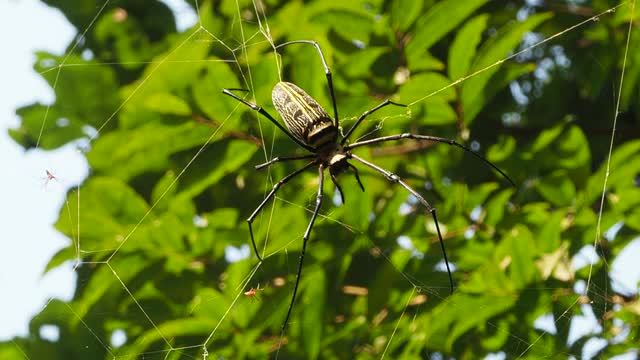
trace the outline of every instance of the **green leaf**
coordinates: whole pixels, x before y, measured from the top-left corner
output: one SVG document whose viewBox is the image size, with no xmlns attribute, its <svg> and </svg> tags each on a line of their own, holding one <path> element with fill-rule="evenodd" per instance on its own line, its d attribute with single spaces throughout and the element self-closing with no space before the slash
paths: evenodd
<svg viewBox="0 0 640 360">
<path fill-rule="evenodd" d="M 560 246 L 562 229 L 562 223 L 568 211 L 562 210 L 552 211 L 543 222 L 539 232 L 536 236 L 536 242 L 541 252 L 548 252 L 552 251 Z"/>
<path fill-rule="evenodd" d="M 423 3 L 424 2 L 411 0 L 393 0 L 390 6 L 391 10 L 390 17 L 391 25 L 396 31 L 405 32 L 411 27 L 422 11 Z"/>
<path fill-rule="evenodd" d="M 171 162 L 170 155 L 180 151 L 191 149 L 206 142 L 220 138 L 213 137 L 214 131 L 209 127 L 199 124 L 194 121 L 171 126 L 151 123 L 138 128 L 129 130 L 125 129 L 111 132 L 97 139 L 93 147 L 87 156 L 92 167 L 97 170 L 115 177 L 127 180 L 147 171 L 158 171 L 168 167 Z"/>
<path fill-rule="evenodd" d="M 74 313 L 76 316 L 72 318 L 71 322 L 72 326 L 79 326 L 82 320 L 100 300 L 106 297 L 112 298 L 114 293 L 121 294 L 121 296 L 128 296 L 126 292 L 121 292 L 124 283 L 124 286 L 146 268 L 152 265 L 150 261 L 140 256 L 119 256 L 110 260 L 109 264 L 102 264 L 95 270 L 84 288 L 81 296 L 73 302 Z"/>
<path fill-rule="evenodd" d="M 535 70 L 537 66 L 534 64 L 526 63 L 524 64 L 505 64 L 491 79 L 486 85 L 482 93 L 478 94 L 478 101 L 483 100 L 488 102 L 494 98 L 498 94 L 506 89 L 510 84 L 521 76 Z M 469 114 L 465 114 L 465 122 L 469 123 L 474 120 L 477 114 L 473 112 Z"/>
<path fill-rule="evenodd" d="M 493 163 L 499 163 L 508 159 L 513 156 L 517 148 L 517 144 L 515 138 L 511 136 L 504 136 L 500 137 L 500 141 L 490 146 L 487 152 L 486 158 Z"/>
<path fill-rule="evenodd" d="M 407 220 L 408 217 L 404 217 L 398 218 L 398 213 L 401 207 L 407 200 L 407 194 L 401 191 L 395 191 L 390 198 L 386 197 L 380 200 L 379 204 L 383 205 L 382 211 L 376 213 L 376 218 L 373 224 L 376 228 L 378 233 L 389 234 L 398 233 Z M 369 221 L 367 217 L 361 215 L 361 225 L 366 226 Z M 371 206 L 374 204 L 371 201 Z"/>
<path fill-rule="evenodd" d="M 634 163 L 640 153 L 640 140 L 636 140 L 625 143 L 616 148 L 613 152 L 609 164 L 610 168 L 619 169 Z M 607 164 L 603 163 L 599 169 L 595 173 L 591 175 L 584 189 L 584 193 L 587 198 L 585 202 L 589 203 L 601 195 L 605 174 L 607 171 Z M 626 177 L 627 181 L 630 178 Z"/>
<path fill-rule="evenodd" d="M 499 192 L 495 195 L 491 197 L 487 203 L 486 208 L 487 215 L 485 221 L 486 224 L 493 226 L 497 225 L 499 221 L 501 221 L 504 215 L 504 213 L 507 207 L 507 203 L 515 191 L 514 189 L 506 189 Z"/>
<path fill-rule="evenodd" d="M 625 217 L 625 225 L 626 225 L 633 229 L 637 231 L 640 231 L 640 211 L 638 210 L 634 210 L 636 211 L 632 211 L 629 215 Z"/>
<path fill-rule="evenodd" d="M 310 46 L 301 46 L 294 50 L 293 48 L 288 50 L 287 54 L 291 63 L 291 79 L 284 79 L 295 83 L 316 100 L 331 114 L 333 114 L 331 107 L 326 78 L 321 60 L 316 49 Z M 271 99 L 271 95 L 272 87 L 264 89 L 268 91 L 266 98 Z"/>
<path fill-rule="evenodd" d="M 576 189 L 575 186 L 568 176 L 566 170 L 558 170 L 549 175 L 542 178 L 538 183 L 536 187 L 540 195 L 553 204 L 560 206 L 570 206 L 574 201 L 576 193 Z"/>
<path fill-rule="evenodd" d="M 640 54 L 637 52 L 630 52 L 627 61 L 628 66 L 624 69 L 625 73 L 624 81 L 622 84 L 621 95 L 620 93 L 621 108 L 625 109 L 632 105 L 634 97 L 638 97 L 636 90 L 640 81 Z M 640 40 L 637 36 L 633 36 L 630 40 L 629 49 L 634 49 L 640 47 Z"/>
<path fill-rule="evenodd" d="M 558 166 L 567 169 L 576 169 L 589 166 L 591 159 L 591 155 L 589 142 L 585 134 L 581 128 L 575 125 L 571 125 L 564 133 L 560 142 L 559 140 L 553 148 L 554 153 L 558 158 Z"/>
<path fill-rule="evenodd" d="M 174 171 L 169 170 L 165 173 L 155 185 L 152 191 L 151 198 L 151 203 L 155 205 L 153 206 L 158 209 L 165 210 L 170 204 L 171 198 L 176 194 L 177 188 L 176 184 L 177 180 L 176 175 Z"/>
<path fill-rule="evenodd" d="M 616 212 L 621 213 L 640 208 L 640 189 L 634 187 L 629 184 L 631 186 L 616 186 L 617 190 L 614 194 L 609 194 L 609 199 L 612 207 Z M 640 173 L 640 169 L 638 167 L 636 173 Z"/>
<path fill-rule="evenodd" d="M 497 183 L 485 183 L 475 187 L 471 189 L 471 190 L 466 201 L 465 211 L 470 212 L 477 206 L 481 206 L 492 193 L 500 187 Z"/>
<path fill-rule="evenodd" d="M 207 318 L 186 318 L 166 321 L 138 336 L 135 342 L 130 346 L 125 347 L 121 350 L 122 356 L 136 358 L 140 358 L 144 357 L 143 353 L 155 343 L 164 343 L 167 338 L 200 336 L 204 336 L 210 333 L 212 329 L 216 328 L 217 321 Z"/>
<path fill-rule="evenodd" d="M 57 148 L 72 141 L 87 136 L 82 128 L 83 124 L 81 121 L 75 121 L 65 117 L 65 113 L 60 111 L 57 107 L 38 104 L 34 104 L 19 108 L 15 112 L 21 119 L 21 124 L 20 128 L 10 130 L 10 134 L 12 138 L 26 148 L 34 147 L 37 144 L 40 148 L 48 150 Z"/>
<path fill-rule="evenodd" d="M 543 130 L 531 146 L 531 151 L 534 153 L 540 152 L 549 146 L 553 142 L 560 137 L 565 128 L 564 124 L 559 124 L 551 128 Z"/>
<path fill-rule="evenodd" d="M 104 249 L 115 249 L 130 232 L 132 228 L 144 218 L 149 209 L 145 200 L 132 188 L 125 183 L 115 178 L 95 176 L 89 180 L 78 190 L 70 192 L 67 199 L 68 203 L 77 205 L 62 208 L 55 227 L 75 241 L 81 241 L 80 249 L 105 255 Z M 81 226 L 78 234 L 78 225 Z"/>
<path fill-rule="evenodd" d="M 465 122 L 470 123 L 485 105 L 490 98 L 486 93 L 487 86 L 492 84 L 491 78 L 501 68 L 496 63 L 504 58 L 517 47 L 525 33 L 533 29 L 544 21 L 550 18 L 553 15 L 549 13 L 544 13 L 531 16 L 524 21 L 510 24 L 499 30 L 496 36 L 483 44 L 474 61 L 470 71 L 484 70 L 479 74 L 464 82 L 462 88 L 462 101 L 465 117 Z M 495 94 L 495 89 L 490 93 Z"/>
<path fill-rule="evenodd" d="M 237 101 L 222 93 L 223 88 L 239 88 L 239 82 L 227 64 L 216 62 L 222 59 L 212 58 L 203 69 L 198 81 L 193 84 L 193 95 L 198 108 L 210 119 L 218 122 L 222 122 L 240 105 Z"/>
<path fill-rule="evenodd" d="M 456 315 L 458 321 L 455 324 L 449 336 L 446 336 L 447 348 L 451 349 L 456 340 L 463 334 L 475 327 L 482 326 L 490 319 L 501 313 L 508 311 L 513 305 L 516 300 L 508 297 L 463 297 L 457 309 L 461 310 Z"/>
<path fill-rule="evenodd" d="M 441 89 L 449 84 L 449 80 L 440 74 L 433 72 L 429 72 L 425 73 L 421 73 L 411 77 L 401 88 L 397 95 L 403 103 L 411 103 L 423 97 L 424 95 Z M 442 100 L 449 101 L 455 99 L 455 91 L 451 88 L 438 93 L 429 99 L 438 98 Z"/>
<path fill-rule="evenodd" d="M 348 61 L 342 65 L 345 75 L 354 78 L 367 76 L 371 73 L 374 62 L 380 58 L 383 54 L 388 53 L 388 48 L 384 47 L 368 47 L 356 52 L 348 58 Z"/>
<path fill-rule="evenodd" d="M 515 286 L 511 278 L 507 274 L 504 267 L 509 264 L 512 259 L 510 255 L 503 252 L 498 253 L 497 250 L 499 245 L 495 246 L 488 244 L 480 244 L 469 249 L 475 251 L 480 250 L 480 254 L 465 254 L 463 259 L 471 264 L 478 264 L 480 265 L 466 282 L 460 285 L 463 292 L 480 296 L 484 295 L 499 296 L 511 296 L 515 290 Z"/>
<path fill-rule="evenodd" d="M 425 53 L 424 55 L 417 59 L 412 60 L 410 67 L 411 72 L 418 73 L 422 71 L 439 71 L 444 70 L 446 66 L 441 60 L 434 56 L 429 53 Z"/>
<path fill-rule="evenodd" d="M 453 43 L 449 49 L 449 53 L 448 62 L 449 66 L 448 70 L 449 78 L 455 80 L 459 79 L 468 74 L 471 64 L 476 53 L 476 49 L 482 38 L 482 34 L 486 28 L 489 15 L 483 14 L 472 19 L 465 24 L 457 34 Z"/>
<path fill-rule="evenodd" d="M 197 37 L 190 33 L 180 34 L 176 40 L 178 45 L 184 41 L 183 45 L 155 56 L 136 81 L 130 83 L 120 88 L 119 94 L 122 99 L 117 116 L 122 128 L 127 129 L 141 127 L 158 120 L 158 114 L 154 111 L 147 108 L 146 103 L 148 96 L 159 93 L 169 93 L 185 99 L 190 87 L 195 83 L 199 82 L 203 68 L 209 64 L 207 56 L 212 42 L 208 41 L 199 42 L 197 46 L 192 46 Z M 227 56 L 232 57 L 231 52 Z"/>
<path fill-rule="evenodd" d="M 161 114 L 169 114 L 182 116 L 186 116 L 190 114 L 191 110 L 188 104 L 181 98 L 168 93 L 155 93 L 149 95 L 145 100 L 145 104 L 146 108 Z"/>
<path fill-rule="evenodd" d="M 500 314 L 508 311 L 515 303 L 516 299 L 511 296 L 479 296 L 460 293 L 455 293 L 448 301 L 440 304 L 433 309 L 429 317 L 429 321 L 423 323 L 428 324 L 426 331 L 428 342 L 430 347 L 444 351 L 450 352 L 456 342 L 462 335 L 475 328 L 484 327 L 489 319 L 491 319 Z M 451 311 L 451 304 L 455 304 L 456 311 Z"/>
<path fill-rule="evenodd" d="M 225 296 L 216 289 L 207 287 L 203 287 L 197 291 L 194 297 L 189 304 L 189 315 L 192 315 L 197 318 L 208 319 L 212 321 L 216 321 L 223 318 L 226 310 L 232 305 L 228 297 Z"/>
<path fill-rule="evenodd" d="M 325 25 L 331 28 L 344 38 L 349 40 L 358 39 L 363 41 L 368 39 L 370 33 L 373 29 L 374 21 L 373 17 L 369 14 L 363 12 L 350 10 L 351 9 L 329 9 L 316 15 L 312 20 L 313 22 Z"/>
<path fill-rule="evenodd" d="M 481 342 L 483 348 L 492 351 L 501 351 L 511 335 L 510 331 L 510 327 L 511 321 L 506 319 L 501 319 L 496 324 L 492 324 L 491 327 L 492 328 L 486 336 L 482 338 Z"/>
<path fill-rule="evenodd" d="M 97 129 L 103 127 L 113 115 L 121 102 L 118 96 L 119 91 L 116 72 L 112 67 L 92 61 L 88 61 L 77 55 L 70 55 L 66 57 L 61 57 L 43 52 L 38 52 L 38 60 L 34 67 L 47 81 L 55 89 L 56 101 L 54 105 L 57 115 L 68 119 L 73 123 L 77 122 L 90 125 Z M 56 65 L 61 63 L 65 58 L 65 64 L 74 64 L 75 66 L 69 67 L 64 70 L 50 71 Z"/>
<path fill-rule="evenodd" d="M 37 145 L 45 149 L 54 149 L 73 140 L 86 136 L 84 128 L 87 125 L 97 128 L 110 129 L 108 119 L 113 116 L 119 103 L 118 94 L 118 87 L 115 72 L 111 67 L 91 61 L 87 61 L 78 56 L 59 57 L 45 52 L 39 52 L 37 61 L 34 67 L 45 79 L 55 91 L 56 102 L 48 106 L 35 104 L 20 108 L 17 112 L 22 119 L 21 127 L 10 132 L 12 137 L 27 148 Z M 73 64 L 77 66 L 62 69 L 61 64 L 64 58 L 65 64 Z"/>
<path fill-rule="evenodd" d="M 229 143 L 224 150 L 224 154 L 221 158 L 226 160 L 217 164 L 212 164 L 208 167 L 203 166 L 196 170 L 199 176 L 184 186 L 176 196 L 179 198 L 191 198 L 199 194 L 208 187 L 218 182 L 223 177 L 235 171 L 246 163 L 258 149 L 255 145 L 244 142 L 236 141 Z"/>
<path fill-rule="evenodd" d="M 306 269 L 307 277 L 305 280 L 304 295 L 301 303 L 304 307 L 302 314 L 302 322 L 303 320 L 302 331 L 303 341 L 308 358 L 312 359 L 316 359 L 320 354 L 323 331 L 323 326 L 317 326 L 324 320 L 326 288 L 327 283 L 325 273 L 322 269 L 314 269 L 312 267 Z"/>
<path fill-rule="evenodd" d="M 496 250 L 496 255 L 499 260 L 509 259 L 508 266 L 508 273 L 510 278 L 516 289 L 525 289 L 532 281 L 536 273 L 533 258 L 537 257 L 537 253 L 536 244 L 530 231 L 524 225 L 519 225 L 510 230 L 503 239 Z"/>
<path fill-rule="evenodd" d="M 95 35 L 97 42 L 105 44 L 110 44 L 113 48 L 112 52 L 108 55 L 114 60 L 121 64 L 122 68 L 135 69 L 141 67 L 145 62 L 150 60 L 154 53 L 158 53 L 161 48 L 157 46 L 154 47 L 152 42 L 147 35 L 143 27 L 134 16 L 129 16 L 123 21 L 119 16 L 119 11 L 125 10 L 121 8 L 119 9 L 113 9 L 99 18 L 95 25 Z"/>
<path fill-rule="evenodd" d="M 48 273 L 52 269 L 56 268 L 66 262 L 76 258 L 77 255 L 75 246 L 67 246 L 56 252 L 53 256 L 48 262 L 44 270 L 44 274 Z"/>
<path fill-rule="evenodd" d="M 406 48 L 406 52 L 410 68 L 412 68 L 411 64 L 422 57 L 427 49 L 437 42 L 454 29 L 478 8 L 487 2 L 487 0 L 466 0 L 463 5 L 459 0 L 445 0 L 437 3 L 426 11 L 427 12 L 418 19 L 414 30 L 414 34 L 407 44 Z"/>
<path fill-rule="evenodd" d="M 0 343 L 0 358 L 10 360 L 14 360 L 23 359 L 25 355 L 25 350 L 27 347 L 26 341 L 20 341 L 20 339 L 16 339 L 9 342 L 4 342 Z"/>
</svg>

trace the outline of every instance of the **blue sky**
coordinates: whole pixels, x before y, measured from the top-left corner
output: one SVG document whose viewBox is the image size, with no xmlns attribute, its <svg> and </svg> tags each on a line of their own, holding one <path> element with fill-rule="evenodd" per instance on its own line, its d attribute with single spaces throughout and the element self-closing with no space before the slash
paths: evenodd
<svg viewBox="0 0 640 360">
<path fill-rule="evenodd" d="M 48 103 L 53 99 L 53 94 L 47 84 L 31 69 L 35 59 L 34 51 L 38 49 L 61 53 L 75 32 L 60 13 L 35 0 L 0 2 L 0 33 L 4 35 L 2 63 L 0 70 L 2 93 L 0 97 L 0 152 L 2 156 L 3 175 L 0 179 L 0 218 L 4 220 L 0 229 L 2 245 L 0 253 L 0 284 L 3 294 L 0 298 L 0 341 L 19 334 L 26 334 L 29 319 L 42 308 L 50 297 L 70 298 L 75 284 L 75 276 L 70 265 L 54 270 L 43 278 L 44 266 L 52 254 L 67 244 L 68 240 L 57 232 L 52 227 L 65 196 L 65 188 L 78 183 L 87 174 L 83 156 L 70 147 L 54 152 L 32 151 L 26 153 L 9 138 L 5 129 L 19 125 L 14 108 L 37 101 Z M 52 171 L 61 180 L 46 182 L 46 170 Z"/>
</svg>

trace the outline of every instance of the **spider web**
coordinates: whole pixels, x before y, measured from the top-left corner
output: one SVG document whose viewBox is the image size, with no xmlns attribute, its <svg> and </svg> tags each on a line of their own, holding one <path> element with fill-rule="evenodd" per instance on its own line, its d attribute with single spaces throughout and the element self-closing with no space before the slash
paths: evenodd
<svg viewBox="0 0 640 360">
<path fill-rule="evenodd" d="M 82 246 L 84 226 L 80 220 L 82 191 L 80 186 L 71 190 L 72 195 L 65 204 L 68 221 L 75 225 L 72 238 L 76 258 L 75 269 L 86 266 L 102 269 L 110 276 L 114 277 L 156 332 L 156 341 L 165 343 L 166 349 L 159 352 L 122 353 L 92 325 L 85 322 L 81 314 L 71 305 L 66 306 L 67 310 L 114 359 L 141 358 L 170 358 L 191 349 L 201 348 L 200 357 L 205 359 L 216 352 L 211 346 L 220 328 L 234 311 L 252 305 L 245 301 L 245 292 L 250 288 L 260 288 L 255 277 L 264 263 L 259 263 L 249 269 L 243 279 L 228 285 L 233 287 L 235 296 L 203 340 L 188 346 L 176 346 L 158 319 L 154 319 L 131 289 L 126 273 L 126 268 L 117 262 L 123 248 L 136 242 L 136 234 L 147 219 L 181 178 L 195 167 L 197 161 L 208 145 L 229 128 L 228 122 L 242 106 L 239 102 L 236 108 L 223 116 L 200 149 L 192 157 L 124 237 L 115 242 L 116 246 L 100 249 L 88 249 Z M 108 118 L 104 119 L 91 137 L 93 141 L 147 85 L 154 80 L 155 75 L 166 68 L 195 65 L 204 61 L 232 64 L 242 76 L 243 86 L 254 93 L 254 75 L 248 60 L 251 47 L 267 42 L 272 45 L 277 75 L 282 78 L 281 54 L 276 51 L 269 21 L 261 4 L 254 0 L 252 20 L 258 23 L 259 32 L 245 33 L 245 17 L 237 3 L 237 24 L 240 38 L 230 37 L 223 33 L 214 33 L 203 23 L 200 11 L 201 4 L 196 0 L 197 25 L 184 34 L 184 40 L 158 60 L 150 63 L 143 77 Z M 550 37 L 535 43 L 432 92 L 423 94 L 410 103 L 406 113 L 386 116 L 374 116 L 367 121 L 375 125 L 372 131 L 361 136 L 363 138 L 379 133 L 385 126 L 385 122 L 398 117 L 409 118 L 413 107 L 442 92 L 569 33 L 617 11 L 634 12 L 635 1 L 626 2 L 564 29 Z M 454 297 L 449 297 L 445 287 L 429 285 L 427 279 L 419 279 L 405 270 L 397 270 L 397 276 L 412 286 L 413 290 L 402 299 L 401 312 L 385 338 L 381 358 L 385 357 L 393 343 L 397 329 L 405 318 L 417 319 L 428 297 L 438 298 L 451 311 L 463 310 Z M 256 222 L 258 228 L 267 227 L 261 250 L 267 261 L 271 255 L 287 252 L 289 244 L 301 241 L 302 232 L 294 232 L 277 248 L 270 247 L 269 231 L 282 205 L 293 207 L 300 211 L 312 212 L 307 205 L 315 198 L 315 190 L 307 191 L 307 202 L 297 203 L 278 196 L 264 210 Z M 615 91 L 616 101 L 602 193 L 596 233 L 594 237 L 593 248 L 598 250 L 602 235 L 601 224 L 619 109 L 631 29 L 634 24 L 630 20 L 624 57 L 623 71 L 620 75 L 619 88 Z M 77 67 L 90 66 L 69 61 L 78 44 L 98 19 L 112 4 L 112 0 L 106 0 L 96 12 L 92 22 L 87 25 L 61 62 L 47 71 L 55 73 L 54 90 L 64 72 Z M 265 120 L 253 113 L 258 128 L 265 162 L 278 154 L 275 145 L 275 132 L 270 125 L 264 128 Z M 228 58 L 215 60 L 181 57 L 182 50 L 192 47 L 207 46 L 207 42 L 226 50 Z M 495 356 L 525 357 L 532 348 L 543 345 L 538 342 L 552 330 L 537 329 L 541 331 L 537 341 L 529 342 L 508 330 L 505 335 L 521 341 L 521 347 Z M 315 224 L 332 223 L 350 233 L 363 234 L 362 230 L 333 215 L 332 206 L 325 205 Z M 579 297 L 567 307 L 561 317 L 549 319 L 554 327 L 568 327 L 574 319 L 565 316 L 576 306 L 583 306 L 588 313 L 589 305 L 581 303 L 586 297 Z M 591 280 L 594 261 L 590 260 L 588 264 L 590 271 L 583 289 L 575 290 L 584 295 L 591 294 L 605 299 L 609 296 L 606 289 L 595 288 Z M 390 265 L 395 268 L 394 260 L 387 256 L 386 249 L 370 240 L 370 247 Z M 269 169 L 264 177 L 264 196 L 269 192 L 276 180 Z M 500 324 L 489 321 L 487 325 L 499 333 L 504 331 Z M 347 126 L 354 121 L 357 115 L 344 117 L 343 124 Z M 42 120 L 41 136 L 49 117 L 49 107 Z M 100 261 L 83 261 L 87 255 L 99 255 Z M 295 274 L 297 264 L 287 264 L 287 273 Z M 285 335 L 279 334 L 277 342 L 279 348 L 285 345 Z M 258 103 L 264 99 L 246 99 Z M 430 354 L 435 358 L 442 358 L 441 354 Z M 216 298 L 202 299 L 211 303 Z M 309 245 L 313 245 L 313 233 Z M 302 306 L 298 300 L 298 310 Z"/>
</svg>

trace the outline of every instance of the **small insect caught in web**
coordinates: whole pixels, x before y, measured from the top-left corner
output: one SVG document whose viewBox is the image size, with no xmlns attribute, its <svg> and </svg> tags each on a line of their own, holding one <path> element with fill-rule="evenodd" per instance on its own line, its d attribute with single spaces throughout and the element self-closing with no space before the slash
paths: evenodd
<svg viewBox="0 0 640 360">
<path fill-rule="evenodd" d="M 41 177 L 43 189 L 47 190 L 49 186 L 53 183 L 61 183 L 61 179 L 55 174 L 53 170 L 47 169 L 45 169 L 45 176 Z"/>
<path fill-rule="evenodd" d="M 251 299 L 253 301 L 259 301 L 258 292 L 265 290 L 263 289 L 265 288 L 261 288 L 259 284 L 258 285 L 256 288 L 250 288 L 249 290 L 244 292 L 244 295 Z"/>
<path fill-rule="evenodd" d="M 46 175 L 46 180 L 49 181 L 53 180 L 57 180 L 57 178 L 53 173 L 53 172 L 47 169 L 46 171 L 45 169 Z"/>
</svg>

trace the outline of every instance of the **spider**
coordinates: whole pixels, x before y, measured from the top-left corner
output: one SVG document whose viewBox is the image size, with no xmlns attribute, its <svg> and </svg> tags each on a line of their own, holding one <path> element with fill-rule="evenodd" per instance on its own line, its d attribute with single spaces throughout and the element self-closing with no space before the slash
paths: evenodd
<svg viewBox="0 0 640 360">
<path fill-rule="evenodd" d="M 245 89 L 235 88 L 223 89 L 223 93 L 242 103 L 265 117 L 299 146 L 308 151 L 310 154 L 276 157 L 255 167 L 258 171 L 279 162 L 299 160 L 310 160 L 307 164 L 278 181 L 247 220 L 253 249 L 260 262 L 264 261 L 257 248 L 252 229 L 252 223 L 265 206 L 275 195 L 280 188 L 292 179 L 311 167 L 317 166 L 319 181 L 314 210 L 303 237 L 303 242 L 292 296 L 281 331 L 285 332 L 295 302 L 303 265 L 308 240 L 323 201 L 323 188 L 325 177 L 325 170 L 328 169 L 330 178 L 344 203 L 344 195 L 336 176 L 351 169 L 360 187 L 364 192 L 364 187 L 358 174 L 358 169 L 348 161 L 353 160 L 383 175 L 392 183 L 398 184 L 404 188 L 420 202 L 432 216 L 435 224 L 452 292 L 454 284 L 438 222 L 435 208 L 422 196 L 395 174 L 352 153 L 353 149 L 389 141 L 408 139 L 445 143 L 449 145 L 458 147 L 472 154 L 497 171 L 514 186 L 514 182 L 499 168 L 467 147 L 451 139 L 408 133 L 386 136 L 350 143 L 348 139 L 367 116 L 384 107 L 391 105 L 401 107 L 408 106 L 387 100 L 368 110 L 358 117 L 354 125 L 340 139 L 339 119 L 331 73 L 319 44 L 311 40 L 294 40 L 276 46 L 275 50 L 294 44 L 308 44 L 314 46 L 317 51 L 325 71 L 334 114 L 333 120 L 319 103 L 303 90 L 293 83 L 281 81 L 274 86 L 272 93 L 272 101 L 276 110 L 282 118 L 286 127 L 282 126 L 276 119 L 260 106 L 246 101 L 231 91 L 249 91 Z"/>
<path fill-rule="evenodd" d="M 46 172 L 46 180 L 50 181 L 51 180 L 57 180 L 57 178 L 51 171 L 47 169 Z"/>
<path fill-rule="evenodd" d="M 60 182 L 60 179 L 56 176 L 52 170 L 45 169 L 45 176 L 41 178 L 43 182 L 43 186 L 45 190 L 46 190 L 48 186 L 52 181 L 59 182 Z"/>
<path fill-rule="evenodd" d="M 250 288 L 250 290 L 244 292 L 244 295 L 251 299 L 252 300 L 259 300 L 258 296 L 258 292 L 259 292 L 265 289 L 263 288 L 262 287 L 261 289 L 260 284 L 258 284 L 257 288 Z"/>
</svg>

